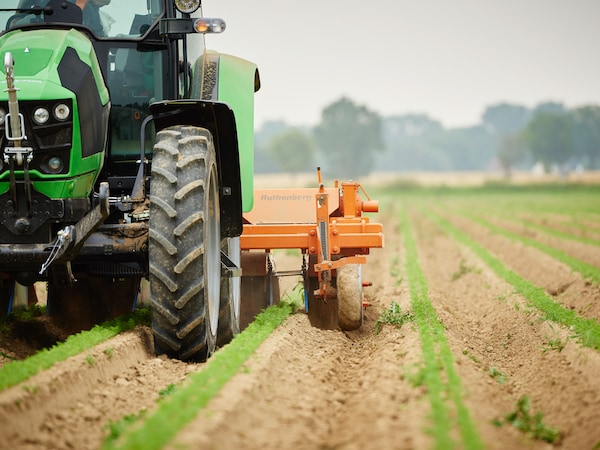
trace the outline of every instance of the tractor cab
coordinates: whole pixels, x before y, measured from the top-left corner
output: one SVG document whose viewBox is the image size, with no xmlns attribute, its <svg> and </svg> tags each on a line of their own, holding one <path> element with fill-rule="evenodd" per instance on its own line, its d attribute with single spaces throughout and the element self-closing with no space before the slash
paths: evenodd
<svg viewBox="0 0 600 450">
<path fill-rule="evenodd" d="M 74 0 L 69 2 L 54 0 L 13 0 L 15 9 L 0 11 L 0 24 L 4 25 L 5 32 L 20 30 L 24 32 L 24 42 L 28 31 L 72 28 L 86 35 L 92 44 L 102 76 L 101 82 L 105 84 L 110 95 L 110 113 L 104 169 L 113 194 L 126 194 L 133 186 L 136 161 L 140 161 L 140 144 L 143 123 L 149 114 L 149 104 L 160 100 L 179 98 L 177 83 L 172 82 L 178 78 L 178 68 L 168 62 L 168 45 L 159 35 L 159 22 L 161 18 L 176 15 L 175 10 L 165 11 L 165 0 L 130 0 L 126 2 L 105 0 Z M 154 131 L 152 122 L 148 124 L 143 133 L 145 159 L 151 157 Z M 203 39 L 197 37 L 191 47 L 198 48 L 197 57 L 203 52 Z M 13 56 L 18 67 L 20 58 L 18 54 Z"/>
<path fill-rule="evenodd" d="M 157 0 L 130 0 L 126 2 L 106 0 L 14 0 L 11 9 L 4 0 L 0 14 L 0 25 L 5 33 L 17 30 L 25 32 L 38 30 L 65 29 L 74 29 L 86 35 L 93 47 L 104 82 L 110 95 L 110 116 L 104 169 L 113 194 L 126 194 L 132 189 L 140 160 L 151 158 L 155 131 L 153 122 L 144 123 L 150 113 L 150 104 L 167 99 L 200 98 L 201 92 L 204 46 L 204 35 L 200 33 L 185 39 L 185 46 L 181 41 L 165 39 L 165 32 L 160 29 L 160 20 L 165 19 L 182 19 L 184 14 L 175 9 L 171 1 Z M 201 17 L 199 8 L 188 17 Z M 21 55 L 13 55 L 18 68 Z M 140 145 L 144 145 L 144 158 L 141 158 Z M 184 32 L 177 37 L 182 39 Z M 189 61 L 195 62 L 194 68 Z"/>
</svg>

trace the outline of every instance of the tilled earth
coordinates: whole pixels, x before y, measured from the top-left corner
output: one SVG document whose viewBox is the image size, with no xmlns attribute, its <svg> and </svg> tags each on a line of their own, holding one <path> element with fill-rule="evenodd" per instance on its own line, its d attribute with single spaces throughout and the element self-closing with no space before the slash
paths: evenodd
<svg viewBox="0 0 600 450">
<path fill-rule="evenodd" d="M 396 221 L 385 222 L 386 249 L 372 251 L 362 277 L 374 283 L 365 293 L 370 303 L 362 330 L 350 333 L 312 329 L 304 313 L 293 315 L 263 343 L 246 365 L 172 442 L 170 448 L 253 449 L 420 449 L 432 446 L 430 409 L 426 389 L 410 375 L 423 359 L 418 328 L 409 322 L 400 328 L 387 324 L 376 334 L 375 322 L 394 301 L 405 311 L 412 309 L 409 288 L 404 271 L 404 246 Z M 600 357 L 597 351 L 581 346 L 564 328 L 539 319 L 541 315 L 466 247 L 450 239 L 429 218 L 416 210 L 408 211 L 417 241 L 420 264 L 428 283 L 430 299 L 445 330 L 465 397 L 464 401 L 486 447 L 494 449 L 593 449 L 600 441 Z M 97 449 L 108 432 L 108 424 L 144 409 L 152 410 L 162 390 L 185 380 L 187 374 L 202 369 L 203 364 L 187 364 L 152 354 L 152 338 L 149 330 L 142 327 L 111 340 L 66 361 L 13 388 L 0 393 L 0 449 Z M 443 211 L 439 213 L 483 244 L 509 268 L 552 294 L 557 301 L 582 316 L 599 320 L 600 289 L 552 258 L 532 248 L 495 235 L 471 221 Z M 494 420 L 504 418 L 524 395 L 530 398 L 533 410 L 543 412 L 543 422 L 561 431 L 561 439 L 553 444 L 531 439 L 510 425 L 494 426 Z M 578 244 L 564 250 L 600 268 L 599 252 Z M 0 348 L 3 355 L 23 358 L 28 344 L 5 341 Z"/>
</svg>

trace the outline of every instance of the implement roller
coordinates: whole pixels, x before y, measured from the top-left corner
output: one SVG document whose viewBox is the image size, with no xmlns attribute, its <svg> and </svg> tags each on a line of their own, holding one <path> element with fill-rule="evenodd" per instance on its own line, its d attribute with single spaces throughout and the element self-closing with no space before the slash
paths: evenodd
<svg viewBox="0 0 600 450">
<path fill-rule="evenodd" d="M 378 201 L 371 199 L 359 182 L 335 180 L 333 188 L 326 188 L 322 181 L 320 168 L 317 168 L 318 188 L 286 189 L 254 189 L 254 209 L 244 215 L 243 233 L 240 239 L 242 275 L 242 309 L 241 314 L 242 328 L 249 323 L 257 312 L 277 301 L 279 296 L 278 277 L 301 275 L 303 279 L 305 305 L 311 324 L 319 328 L 329 329 L 356 330 L 363 324 L 363 310 L 367 305 L 364 299 L 363 288 L 372 284 L 362 280 L 362 267 L 371 248 L 382 248 L 384 243 L 383 228 L 381 224 L 372 222 L 362 213 L 376 213 L 379 209 Z M 299 249 L 302 254 L 302 266 L 300 270 L 280 272 L 276 271 L 272 253 L 276 249 Z"/>
</svg>

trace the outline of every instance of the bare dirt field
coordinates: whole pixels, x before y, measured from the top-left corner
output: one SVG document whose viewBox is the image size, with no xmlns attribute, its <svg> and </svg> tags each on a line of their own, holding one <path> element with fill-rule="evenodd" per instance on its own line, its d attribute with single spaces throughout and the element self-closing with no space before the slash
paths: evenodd
<svg viewBox="0 0 600 450">
<path fill-rule="evenodd" d="M 435 420 L 427 384 L 417 380 L 424 356 L 422 338 L 416 325 L 410 322 L 398 328 L 386 323 L 378 333 L 374 324 L 394 302 L 404 311 L 412 311 L 411 290 L 405 269 L 406 251 L 399 225 L 400 207 L 390 201 L 381 217 L 386 235 L 386 248 L 372 251 L 362 276 L 374 284 L 364 292 L 371 305 L 366 311 L 364 328 L 355 332 L 313 329 L 304 313 L 293 314 L 263 343 L 242 369 L 171 443 L 168 448 L 211 449 L 421 449 L 439 446 L 431 430 Z M 411 206 L 407 211 L 417 245 L 418 261 L 428 285 L 428 295 L 451 351 L 464 402 L 484 449 L 592 449 L 600 447 L 600 352 L 580 344 L 569 329 L 545 320 L 508 282 L 498 276 L 471 249 L 446 235 L 427 214 Z M 162 391 L 185 380 L 188 373 L 202 370 L 204 364 L 187 364 L 152 354 L 151 332 L 143 326 L 110 340 L 0 393 L 0 449 L 97 449 L 109 431 L 108 424 L 128 415 L 155 408 Z M 438 213 L 492 252 L 508 268 L 550 294 L 554 300 L 583 317 L 600 321 L 600 287 L 586 280 L 559 261 L 531 247 L 495 234 L 478 224 L 443 208 Z M 532 413 L 543 413 L 543 423 L 561 432 L 553 444 L 530 436 L 509 424 L 499 424 L 525 396 L 530 400 Z M 574 256 L 600 268 L 597 246 L 578 244 L 563 248 Z M 23 358 L 33 343 L 9 341 L 5 333 L 0 348 L 3 357 Z M 460 432 L 455 426 L 449 431 L 455 448 L 473 447 L 461 441 Z M 280 264 L 290 264 L 285 254 Z"/>
</svg>

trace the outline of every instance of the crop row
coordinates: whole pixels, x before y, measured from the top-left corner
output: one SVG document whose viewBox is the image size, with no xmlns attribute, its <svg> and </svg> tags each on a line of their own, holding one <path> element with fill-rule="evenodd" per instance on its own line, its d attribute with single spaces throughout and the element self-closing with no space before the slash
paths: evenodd
<svg viewBox="0 0 600 450">
<path fill-rule="evenodd" d="M 545 318 L 563 326 L 570 327 L 585 346 L 600 350 L 600 325 L 596 320 L 580 317 L 572 310 L 564 307 L 556 301 L 541 287 L 535 285 L 508 268 L 496 257 L 483 246 L 462 231 L 440 216 L 430 213 L 430 215 L 437 223 L 443 229 L 457 241 L 469 247 L 499 276 L 512 285 L 514 289 L 544 314 Z M 584 275 L 599 281 L 600 277 L 597 269 L 573 258 L 568 258 L 563 254 L 526 238 L 520 238 L 524 242 L 528 242 L 532 247 L 542 248 L 563 262 L 567 262 L 575 270 L 579 271 Z M 496 227 L 490 227 L 500 234 L 507 234 L 502 230 Z"/>
<path fill-rule="evenodd" d="M 228 345 L 218 351 L 203 366 L 201 370 L 188 376 L 184 384 L 176 386 L 172 385 L 168 392 L 161 393 L 162 400 L 151 414 L 141 411 L 137 415 L 124 417 L 121 421 L 108 424 L 109 435 L 103 444 L 103 448 L 152 449 L 163 448 L 166 443 L 199 412 L 233 375 L 238 372 L 243 364 L 273 330 L 286 319 L 297 307 L 290 298 L 260 313 L 254 321 Z M 72 356 L 80 354 L 117 335 L 133 328 L 138 325 L 149 325 L 151 312 L 147 309 L 137 309 L 130 317 L 121 317 L 96 326 L 90 330 L 71 335 L 65 341 L 43 350 L 25 359 L 11 362 L 0 368 L 0 391 L 24 382 L 39 373 L 50 368 Z"/>
<path fill-rule="evenodd" d="M 0 391 L 18 384 L 64 360 L 111 338 L 118 334 L 132 329 L 138 324 L 146 324 L 150 323 L 149 311 L 145 309 L 138 309 L 130 317 L 121 317 L 96 326 L 90 330 L 69 336 L 65 341 L 50 348 L 42 349 L 37 353 L 23 360 L 16 360 L 5 365 L 0 368 Z"/>
<path fill-rule="evenodd" d="M 444 328 L 438 319 L 435 311 L 429 299 L 427 282 L 419 263 L 417 247 L 408 215 L 404 212 L 401 224 L 401 230 L 404 237 L 404 243 L 406 255 L 406 274 L 410 289 L 411 304 L 416 324 L 419 332 L 424 363 L 423 372 L 423 381 L 427 389 L 431 409 L 432 425 L 431 431 L 434 439 L 436 448 L 458 448 L 475 449 L 482 448 L 482 442 L 468 410 L 464 404 L 460 378 L 455 369 L 454 357 L 450 349 L 444 333 Z M 459 429 L 463 445 L 457 446 L 451 436 L 454 423 Z"/>
<path fill-rule="evenodd" d="M 151 415 L 143 417 L 140 423 L 128 424 L 129 418 L 124 419 L 125 426 L 121 428 L 125 431 L 109 436 L 104 442 L 102 449 L 161 449 L 186 425 L 198 414 L 219 391 L 228 380 L 240 370 L 243 364 L 276 327 L 280 325 L 292 312 L 296 306 L 283 302 L 265 310 L 240 334 L 235 337 L 232 342 L 215 353 L 200 371 L 191 374 L 183 385 L 176 387 L 174 392 L 157 405 L 156 409 Z"/>
<path fill-rule="evenodd" d="M 598 247 L 600 235 L 600 204 L 596 201 L 598 193 L 595 189 L 591 197 L 586 189 L 582 192 L 537 191 L 519 192 L 509 192 L 461 190 L 457 192 L 439 191 L 413 192 L 399 198 L 403 206 L 400 229 L 403 235 L 406 264 L 406 277 L 410 288 L 411 304 L 420 336 L 424 365 L 423 379 L 427 389 L 431 412 L 431 432 L 437 448 L 457 448 L 456 435 L 451 432 L 452 426 L 459 430 L 460 442 L 457 447 L 480 448 L 482 444 L 476 427 L 471 419 L 472 415 L 462 402 L 461 381 L 455 370 L 455 357 L 450 350 L 444 334 L 444 328 L 428 296 L 429 289 L 426 276 L 421 267 L 411 219 L 415 214 L 425 218 L 458 245 L 472 253 L 501 279 L 508 283 L 530 308 L 538 309 L 541 321 L 547 321 L 564 330 L 581 345 L 600 351 L 600 325 L 596 319 L 581 316 L 571 309 L 562 305 L 541 287 L 512 270 L 497 255 L 451 220 L 456 215 L 488 230 L 492 235 L 499 236 L 545 254 L 568 267 L 597 289 L 600 284 L 600 271 L 597 266 L 571 256 L 567 252 L 528 235 L 510 231 L 489 217 L 501 217 L 506 220 L 520 221 L 526 230 L 534 228 L 543 235 Z M 529 398 L 523 395 L 518 402 L 515 410 L 504 419 L 531 436 L 553 442 L 559 438 L 559 432 L 541 423 L 541 415 L 530 414 Z M 490 366 L 490 376 L 503 380 L 504 375 Z"/>
</svg>

